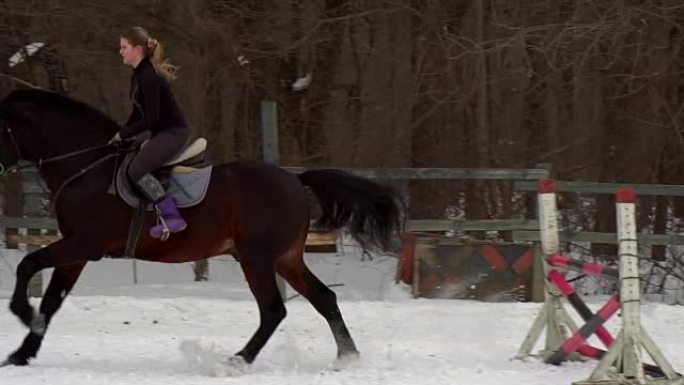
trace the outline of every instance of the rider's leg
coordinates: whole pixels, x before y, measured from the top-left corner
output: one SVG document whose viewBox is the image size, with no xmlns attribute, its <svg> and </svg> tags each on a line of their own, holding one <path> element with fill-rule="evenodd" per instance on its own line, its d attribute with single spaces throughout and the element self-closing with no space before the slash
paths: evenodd
<svg viewBox="0 0 684 385">
<path fill-rule="evenodd" d="M 180 216 L 174 199 L 166 196 L 166 191 L 161 184 L 151 173 L 181 151 L 187 140 L 187 134 L 163 131 L 152 137 L 134 158 L 128 170 L 128 176 L 148 199 L 155 204 L 160 222 L 150 229 L 150 235 L 156 238 L 162 237 L 165 233 L 183 231 L 187 225 L 184 219 Z"/>
</svg>

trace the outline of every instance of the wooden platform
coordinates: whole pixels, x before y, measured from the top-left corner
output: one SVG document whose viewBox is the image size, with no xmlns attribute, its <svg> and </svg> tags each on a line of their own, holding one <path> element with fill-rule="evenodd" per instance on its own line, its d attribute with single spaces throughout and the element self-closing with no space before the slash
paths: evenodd
<svg viewBox="0 0 684 385">
<path fill-rule="evenodd" d="M 6 236 L 6 242 L 18 243 L 23 244 L 39 246 L 46 246 L 62 238 L 58 235 L 29 235 L 11 234 Z M 336 246 L 336 233 L 321 233 L 311 232 L 307 235 L 306 244 L 307 248 L 310 247 Z"/>
</svg>

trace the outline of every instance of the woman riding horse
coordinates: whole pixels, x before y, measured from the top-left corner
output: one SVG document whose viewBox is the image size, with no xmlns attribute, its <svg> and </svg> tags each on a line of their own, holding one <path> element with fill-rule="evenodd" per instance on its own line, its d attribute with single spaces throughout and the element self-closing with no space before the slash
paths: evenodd
<svg viewBox="0 0 684 385">
<path fill-rule="evenodd" d="M 310 170 L 297 175 L 270 164 L 250 162 L 235 162 L 214 166 L 206 195 L 202 202 L 183 211 L 190 226 L 162 243 L 148 234 L 142 234 L 135 257 L 142 260 L 172 263 L 195 261 L 226 253 L 234 255 L 239 262 L 258 305 L 260 317 L 259 326 L 245 346 L 231 359 L 239 363 L 251 363 L 287 314 L 276 281 L 276 272 L 308 300 L 326 320 L 333 334 L 339 358 L 356 357 L 358 352 L 338 307 L 335 294 L 312 273 L 304 263 L 303 254 L 310 223 L 310 190 L 316 197 L 323 213 L 318 221 L 321 230 L 330 231 L 346 227 L 357 242 L 369 248 L 391 249 L 400 229 L 400 212 L 397 198 L 392 188 L 337 170 Z M 62 239 L 25 256 L 17 267 L 15 288 L 10 303 L 10 309 L 30 330 L 20 347 L 6 358 L 5 365 L 25 365 L 37 355 L 50 322 L 73 287 L 87 262 L 100 260 L 104 256 L 123 255 L 133 211 L 122 199 L 108 192 L 115 169 L 124 156 L 119 148 L 105 143 L 122 128 L 109 117 L 88 105 L 60 95 L 40 90 L 20 90 L 12 93 L 0 103 L 0 173 L 20 169 L 27 162 L 37 167 L 50 192 Z M 27 295 L 29 281 L 34 274 L 46 268 L 55 268 L 37 312 L 30 304 Z M 152 228 L 157 222 L 154 214 L 148 213 L 144 227 Z"/>
<path fill-rule="evenodd" d="M 151 173 L 163 165 L 182 150 L 189 136 L 188 128 L 183 115 L 171 91 L 168 81 L 175 79 L 175 69 L 164 57 L 162 45 L 142 27 L 134 27 L 122 34 L 119 52 L 125 64 L 134 68 L 131 80 L 131 98 L 133 102 L 133 110 L 128 120 L 122 129 L 113 136 L 109 143 L 115 143 L 150 130 L 152 134 L 151 138 L 133 159 L 128 170 L 128 176 L 148 199 L 155 204 L 157 211 L 161 218 L 160 223 L 150 228 L 150 236 L 159 239 L 166 232 L 175 233 L 184 230 L 187 225 L 186 221 L 181 217 L 173 197 L 167 197 L 164 187 Z"/>
</svg>

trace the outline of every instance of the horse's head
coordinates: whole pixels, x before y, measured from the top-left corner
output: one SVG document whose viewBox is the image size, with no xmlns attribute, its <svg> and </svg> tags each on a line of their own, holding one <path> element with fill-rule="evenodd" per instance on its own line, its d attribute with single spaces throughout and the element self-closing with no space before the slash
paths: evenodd
<svg viewBox="0 0 684 385">
<path fill-rule="evenodd" d="M 32 89 L 14 91 L 0 103 L 0 174 L 13 170 L 21 160 L 35 163 L 43 159 L 105 143 L 119 129 L 119 125 L 106 115 L 96 109 L 76 100 L 48 91 Z"/>
</svg>

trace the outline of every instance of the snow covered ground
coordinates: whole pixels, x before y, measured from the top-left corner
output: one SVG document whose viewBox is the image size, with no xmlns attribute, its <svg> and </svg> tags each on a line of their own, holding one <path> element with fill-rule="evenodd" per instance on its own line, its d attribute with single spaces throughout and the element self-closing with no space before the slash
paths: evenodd
<svg viewBox="0 0 684 385">
<path fill-rule="evenodd" d="M 543 385 L 566 384 L 587 378 L 596 362 L 564 364 L 560 367 L 548 366 L 538 361 L 513 359 L 539 308 L 539 304 L 497 303 L 451 300 L 412 299 L 407 286 L 394 284 L 395 258 L 378 256 L 372 261 L 360 261 L 360 256 L 349 252 L 344 257 L 331 254 L 308 254 L 307 259 L 313 271 L 328 284 L 344 283 L 343 287 L 335 287 L 342 312 L 361 353 L 360 360 L 341 370 L 334 370 L 335 344 L 325 322 L 301 296 L 287 302 L 288 315 L 247 372 L 236 376 L 223 376 L 220 362 L 243 347 L 257 326 L 258 312 L 237 264 L 228 257 L 217 257 L 211 261 L 211 282 L 193 283 L 190 265 L 137 263 L 139 284 L 132 284 L 132 261 L 102 261 L 88 266 L 76 288 L 54 320 L 39 356 L 29 367 L 0 367 L 0 385 L 161 384 L 165 385 L 224 384 L 470 384 L 494 385 L 507 384 Z M 684 371 L 684 307 L 648 303 L 643 306 L 643 324 L 676 369 Z M 24 337 L 25 330 L 6 309 L 13 282 L 9 274 L 19 258 L 6 252 L 0 259 L 0 359 L 14 350 Z M 595 309 L 603 303 L 603 297 L 590 300 L 590 306 Z M 607 326 L 615 333 L 620 323 L 612 319 Z M 197 356 L 203 357 L 200 363 L 192 359 Z"/>
</svg>

